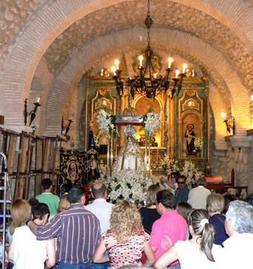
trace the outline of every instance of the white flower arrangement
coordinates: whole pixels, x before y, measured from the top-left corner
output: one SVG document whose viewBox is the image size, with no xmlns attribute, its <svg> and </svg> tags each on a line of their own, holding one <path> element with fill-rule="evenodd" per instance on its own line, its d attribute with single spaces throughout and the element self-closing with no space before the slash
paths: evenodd
<svg viewBox="0 0 253 269">
<path fill-rule="evenodd" d="M 105 184 L 108 188 L 110 197 L 113 203 L 119 200 L 127 200 L 136 203 L 137 206 L 141 206 L 145 205 L 148 187 L 153 184 L 152 180 L 144 175 L 144 173 L 139 173 L 133 170 L 120 170 L 114 169 L 113 171 L 112 178 L 106 181 Z"/>
<path fill-rule="evenodd" d="M 180 171 L 180 174 L 185 176 L 186 178 L 186 183 L 191 186 L 195 184 L 203 175 L 203 172 L 199 171 L 191 161 L 188 161 L 186 160 L 183 167 Z"/>
<path fill-rule="evenodd" d="M 97 119 L 99 126 L 102 131 L 109 136 L 111 136 L 113 132 L 117 132 L 116 131 L 115 127 L 113 118 L 114 119 L 113 115 L 109 113 L 102 109 L 100 109 L 98 114 Z"/>
<path fill-rule="evenodd" d="M 179 166 L 178 161 L 174 159 L 170 159 L 168 155 L 166 155 L 161 161 L 161 165 L 164 170 L 166 170 L 168 174 L 170 174 L 174 172 L 179 172 Z"/>
<path fill-rule="evenodd" d="M 146 135 L 150 137 L 150 136 L 154 135 L 154 134 L 158 129 L 159 131 L 160 125 L 160 118 L 159 114 L 153 112 L 149 112 L 143 119 L 144 128 Z"/>
<path fill-rule="evenodd" d="M 178 172 L 186 177 L 186 181 L 187 185 L 191 187 L 193 185 L 202 177 L 204 173 L 201 171 L 199 171 L 191 161 L 185 160 L 183 166 L 179 164 L 179 163 L 177 160 L 171 159 L 167 156 L 165 156 L 165 157 L 162 161 L 162 167 L 164 167 L 169 175 L 173 173 Z"/>
</svg>

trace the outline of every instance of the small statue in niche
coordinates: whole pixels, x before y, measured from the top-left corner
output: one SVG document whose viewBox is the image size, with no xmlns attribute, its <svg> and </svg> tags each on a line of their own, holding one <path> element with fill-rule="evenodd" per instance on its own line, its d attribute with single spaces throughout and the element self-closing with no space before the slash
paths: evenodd
<svg viewBox="0 0 253 269">
<path fill-rule="evenodd" d="M 187 155 L 196 155 L 197 151 L 195 147 L 195 143 L 196 135 L 194 129 L 194 125 L 192 124 L 187 124 L 186 128 L 185 135 L 184 135 L 186 139 L 186 145 Z"/>
<path fill-rule="evenodd" d="M 97 151 L 92 148 L 88 152 L 88 172 L 89 180 L 95 180 L 99 178 L 100 176 L 100 174 L 98 166 L 98 160 Z"/>
</svg>

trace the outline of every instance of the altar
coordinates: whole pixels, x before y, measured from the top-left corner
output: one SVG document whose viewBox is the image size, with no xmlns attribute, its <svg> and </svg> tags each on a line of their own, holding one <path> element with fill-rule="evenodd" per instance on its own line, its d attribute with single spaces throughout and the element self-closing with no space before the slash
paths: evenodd
<svg viewBox="0 0 253 269">
<path fill-rule="evenodd" d="M 99 153 L 99 159 L 103 160 L 103 164 L 109 164 L 108 158 L 111 166 L 116 160 L 119 152 L 124 146 L 126 142 L 124 134 L 124 129 L 127 122 L 134 127 L 136 132 L 135 138 L 138 142 L 142 153 L 145 155 L 145 148 L 150 147 L 150 162 L 152 172 L 162 171 L 162 163 L 164 158 L 167 157 L 181 161 L 189 160 L 204 170 L 208 164 L 210 147 L 208 138 L 213 130 L 209 130 L 208 103 L 208 84 L 204 79 L 196 77 L 187 78 L 179 95 L 171 99 L 170 94 L 161 93 L 153 98 L 147 98 L 140 94 L 136 94 L 134 99 L 129 100 L 129 96 L 128 89 L 125 89 L 120 97 L 115 90 L 114 82 L 108 79 L 99 77 L 91 77 L 86 79 L 86 96 L 83 110 L 92 112 L 84 115 L 83 130 L 80 134 L 84 142 L 84 146 L 87 150 L 89 146 L 89 131 L 92 130 L 96 146 Z M 114 136 L 112 141 L 109 141 L 108 136 L 104 134 L 99 127 L 97 121 L 98 113 L 102 109 L 111 114 L 117 126 L 117 135 Z M 160 128 L 154 134 L 146 146 L 145 133 L 141 119 L 151 111 L 159 115 L 160 119 Z M 131 115 L 126 114 L 130 104 L 131 108 Z"/>
</svg>

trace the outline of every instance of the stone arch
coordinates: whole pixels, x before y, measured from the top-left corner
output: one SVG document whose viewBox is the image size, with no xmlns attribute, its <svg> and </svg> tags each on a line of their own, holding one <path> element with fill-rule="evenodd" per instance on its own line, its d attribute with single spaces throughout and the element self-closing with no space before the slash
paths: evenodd
<svg viewBox="0 0 253 269">
<path fill-rule="evenodd" d="M 38 64 L 43 54 L 57 36 L 60 34 L 75 21 L 95 11 L 119 3 L 127 1 L 125 0 L 103 0 L 105 1 L 95 0 L 92 1 L 80 0 L 73 1 L 65 0 L 53 1 L 37 12 L 36 16 L 23 27 L 23 33 L 16 39 L 16 43 L 10 49 L 10 53 L 6 59 L 1 75 L 0 87 L 3 92 L 0 105 L 6 116 L 7 125 L 22 125 L 22 99 L 28 95 L 33 75 Z M 240 31 L 245 27 L 247 35 L 253 41 L 252 24 L 249 19 L 252 12 L 251 10 L 245 11 L 248 15 L 243 17 L 243 8 L 248 6 L 242 1 L 237 0 L 235 4 L 224 5 L 223 1 L 211 1 L 209 7 L 204 1 L 198 0 L 194 1 L 184 0 L 177 0 L 178 3 L 194 7 L 196 9 L 200 9 L 226 24 L 236 30 L 237 35 L 241 36 Z M 16 109 L 14 112 L 11 104 L 16 103 Z M 236 16 L 236 10 L 240 10 L 240 16 Z M 242 24 L 247 18 L 247 23 Z M 236 22 L 234 17 L 238 17 Z M 222 10 L 220 13 L 216 10 Z"/>
<path fill-rule="evenodd" d="M 165 48 L 167 44 L 170 44 L 170 48 L 177 48 L 184 51 L 187 46 L 187 53 L 192 55 L 211 71 L 217 73 L 221 77 L 229 90 L 228 98 L 231 98 L 231 104 L 236 118 L 238 122 L 241 122 L 242 126 L 237 126 L 238 134 L 244 134 L 245 130 L 248 126 L 248 118 L 244 117 L 248 114 L 248 92 L 242 84 L 238 76 L 233 70 L 228 62 L 224 58 L 221 53 L 215 50 L 209 45 L 205 43 L 198 38 L 187 34 L 175 31 L 171 31 L 164 29 L 159 29 L 159 31 L 154 32 L 154 40 L 159 40 L 158 44 L 154 42 L 154 47 L 164 44 Z M 85 45 L 81 53 L 74 55 L 71 61 L 58 76 L 51 91 L 47 109 L 47 131 L 51 133 L 56 132 L 60 122 L 60 105 L 63 101 L 64 92 L 68 89 L 69 85 L 73 83 L 73 81 L 78 81 L 84 71 L 84 66 L 87 70 L 99 58 L 113 51 L 129 47 L 142 46 L 138 40 L 139 32 L 143 30 L 139 28 L 137 29 L 126 30 L 100 37 Z M 217 110 L 214 110 L 215 118 L 219 117 Z M 49 116 L 54 114 L 59 116 L 59 117 L 53 118 Z M 216 131 L 220 128 L 220 124 L 216 125 Z M 217 93 L 216 96 L 221 97 L 221 94 Z"/>
</svg>

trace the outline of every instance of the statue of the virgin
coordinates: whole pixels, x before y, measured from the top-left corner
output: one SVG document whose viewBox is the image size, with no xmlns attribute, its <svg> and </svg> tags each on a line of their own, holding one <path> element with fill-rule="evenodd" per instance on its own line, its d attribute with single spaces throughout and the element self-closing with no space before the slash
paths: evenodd
<svg viewBox="0 0 253 269">
<path fill-rule="evenodd" d="M 115 164 L 117 170 L 130 170 L 141 171 L 145 171 L 145 166 L 144 159 L 138 144 L 135 138 L 134 139 L 135 129 L 130 125 L 129 125 L 125 128 L 124 132 L 126 137 L 126 144 L 123 149 L 119 152 L 118 158 Z"/>
</svg>

